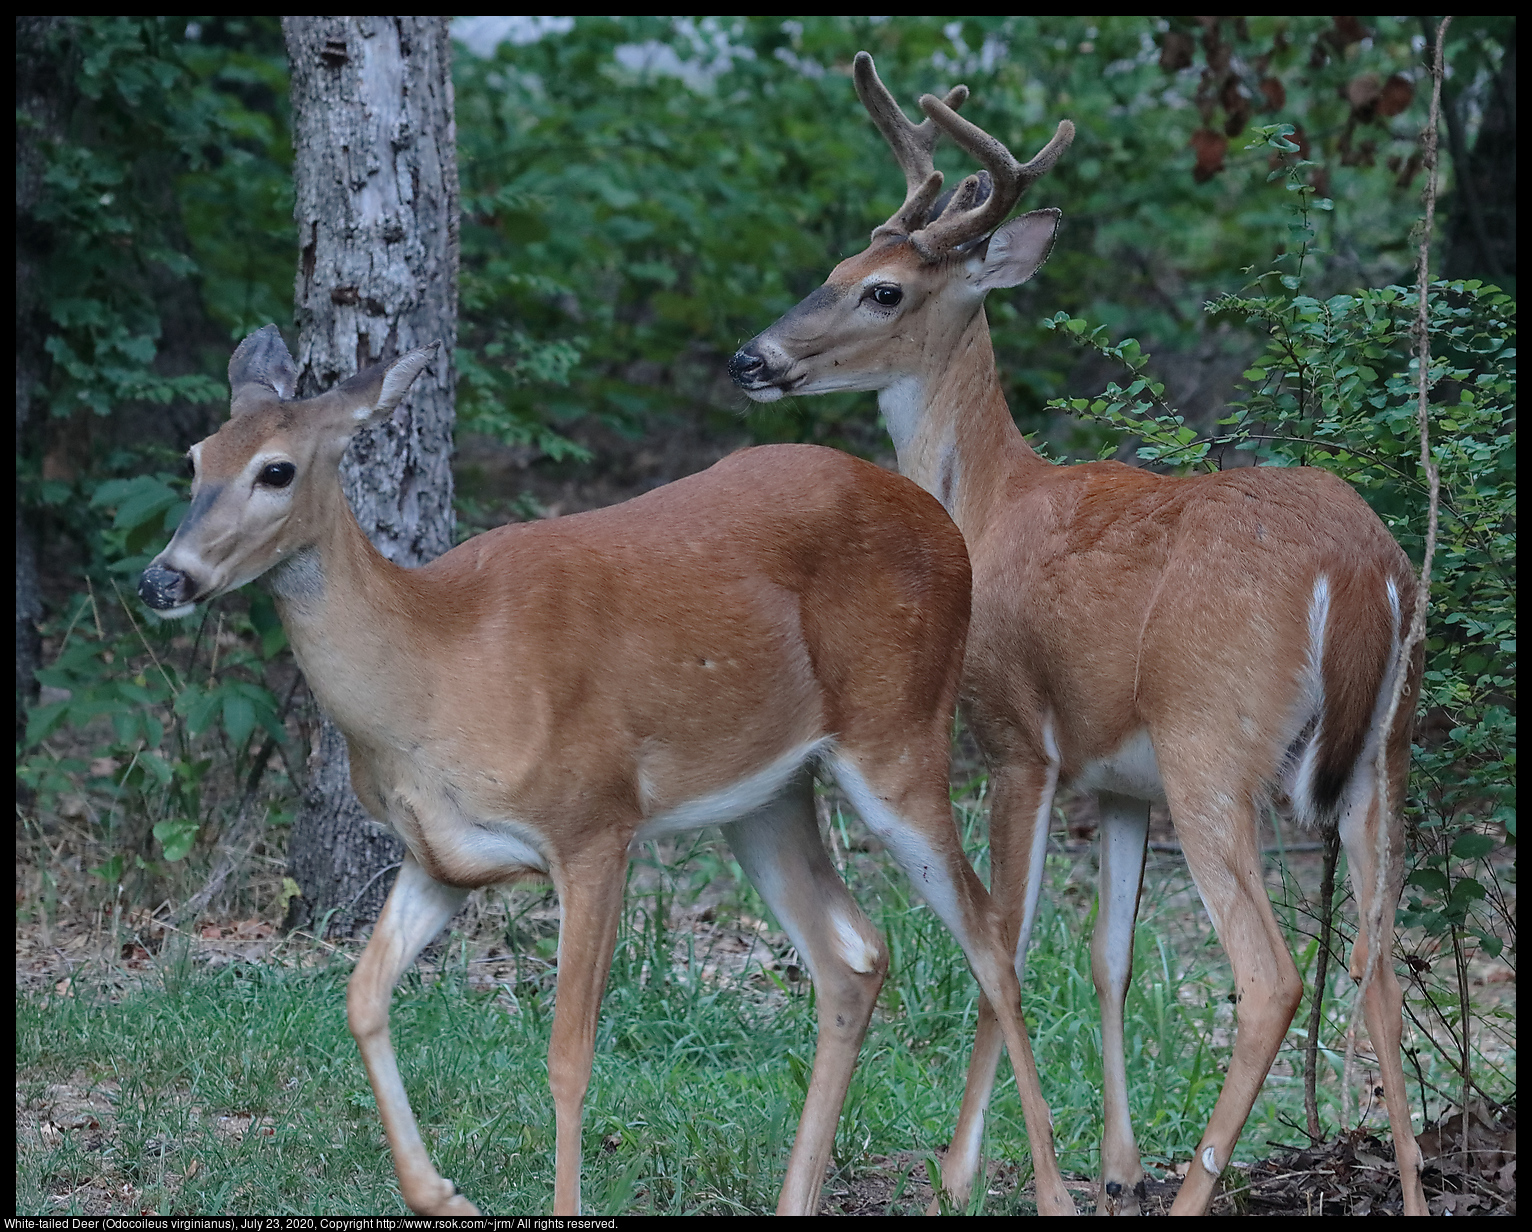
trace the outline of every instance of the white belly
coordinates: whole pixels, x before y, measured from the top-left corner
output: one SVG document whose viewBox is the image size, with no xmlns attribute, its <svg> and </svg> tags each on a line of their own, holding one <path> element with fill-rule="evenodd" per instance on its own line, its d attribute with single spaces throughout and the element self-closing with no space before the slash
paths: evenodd
<svg viewBox="0 0 1532 1232">
<path fill-rule="evenodd" d="M 707 826 L 728 824 L 762 807 L 774 799 L 799 771 L 808 760 L 818 754 L 828 742 L 828 738 L 821 738 L 790 750 L 755 772 L 731 784 L 653 814 L 646 819 L 632 841 L 637 843 Z"/>
<path fill-rule="evenodd" d="M 1119 748 L 1106 757 L 1088 762 L 1072 780 L 1070 786 L 1083 791 L 1104 791 L 1149 801 L 1161 805 L 1166 803 L 1164 789 L 1152 744 L 1146 731 L 1141 730 L 1128 738 Z"/>
</svg>

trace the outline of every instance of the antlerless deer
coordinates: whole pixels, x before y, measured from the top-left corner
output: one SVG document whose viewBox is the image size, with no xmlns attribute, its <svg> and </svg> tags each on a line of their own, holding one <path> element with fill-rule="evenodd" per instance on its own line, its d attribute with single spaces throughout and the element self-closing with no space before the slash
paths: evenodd
<svg viewBox="0 0 1532 1232">
<path fill-rule="evenodd" d="M 1024 283 L 1047 259 L 1061 215 L 1049 208 L 1004 221 L 1025 189 L 1052 167 L 1074 137 L 1067 120 L 1039 156 L 1023 167 L 1000 142 L 956 114 L 968 90 L 919 99 L 927 119 L 912 125 L 861 52 L 853 65 L 857 92 L 906 174 L 907 198 L 863 252 L 838 264 L 823 286 L 735 354 L 733 378 L 755 400 L 839 390 L 875 390 L 903 472 L 943 502 L 965 535 L 973 568 L 973 609 L 962 691 L 967 717 L 990 766 L 992 892 L 1020 975 L 1041 887 L 1048 821 L 1059 784 L 1097 791 L 1101 815 L 1100 907 L 1091 956 L 1103 1021 L 1105 1119 L 1099 1209 L 1135 1214 L 1143 1192 L 1141 1163 L 1129 1120 L 1122 1022 L 1151 802 L 1168 804 L 1189 868 L 1234 969 L 1238 1029 L 1226 1080 L 1173 1211 L 1204 1212 L 1301 998 L 1302 984 L 1266 897 L 1258 839 L 1259 809 L 1281 794 L 1302 823 L 1339 827 L 1363 924 L 1351 960 L 1361 975 L 1370 945 L 1382 947 L 1363 1007 L 1377 1057 L 1409 1214 L 1426 1214 L 1401 1062 L 1402 996 L 1391 962 L 1393 913 L 1402 888 L 1401 804 L 1422 660 L 1397 661 L 1415 590 L 1408 561 L 1375 514 L 1347 484 L 1319 469 L 1248 468 L 1192 477 L 1165 477 L 1110 461 L 1058 467 L 1041 460 L 1017 430 L 999 385 L 983 303 L 988 291 Z M 943 1183 L 962 1204 L 978 1168 L 983 1120 L 1001 1044 L 993 1014 L 985 1005 Z M 931 151 L 944 132 L 985 167 L 942 200 Z M 1381 730 L 1396 671 L 1407 672 L 1406 691 L 1392 730 Z M 1384 749 L 1392 810 L 1381 807 L 1373 766 Z M 1028 1125 L 1043 1096 L 1030 1090 Z M 1380 836 L 1388 857 L 1379 877 Z"/>
<path fill-rule="evenodd" d="M 810 765 L 824 765 L 963 946 L 1015 1059 L 1040 1174 L 1064 1200 L 1035 1072 L 1020 1013 L 1019 986 L 987 895 L 962 853 L 948 798 L 949 740 L 969 616 L 969 566 L 961 535 L 937 502 L 907 480 L 827 448 L 785 445 L 740 451 L 706 471 L 606 510 L 486 531 L 417 570 L 393 566 L 368 542 L 343 498 L 337 467 L 353 433 L 390 417 L 436 351 L 434 344 L 371 368 L 317 397 L 295 400 L 296 370 L 274 325 L 242 341 L 230 361 L 231 419 L 190 451 L 195 468 L 191 508 L 139 585 L 145 603 L 175 615 L 264 575 L 312 694 L 347 736 L 356 795 L 409 849 L 348 990 L 348 1019 L 369 1073 L 406 1203 L 420 1214 L 473 1214 L 476 1208 L 433 1168 L 412 1115 L 388 1035 L 389 994 L 401 973 L 455 913 L 470 889 L 533 874 L 551 877 L 563 907 L 549 1076 L 556 1112 L 556 1213 L 579 1211 L 580 1121 L 592 1063 L 598 1008 L 614 949 L 630 846 L 675 832 L 720 823 L 737 857 L 802 956 L 818 991 L 819 1045 L 778 1211 L 813 1213 L 850 1076 L 888 963 L 883 942 L 835 874 L 814 819 Z"/>
</svg>

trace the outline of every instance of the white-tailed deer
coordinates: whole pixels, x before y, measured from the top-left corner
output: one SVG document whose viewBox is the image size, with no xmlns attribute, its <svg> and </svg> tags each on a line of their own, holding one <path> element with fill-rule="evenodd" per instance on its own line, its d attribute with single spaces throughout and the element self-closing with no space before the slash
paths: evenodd
<svg viewBox="0 0 1532 1232">
<path fill-rule="evenodd" d="M 1058 467 L 1041 460 L 1018 431 L 999 386 L 983 302 L 988 291 L 1024 283 L 1047 258 L 1061 215 L 1044 209 L 1004 222 L 1023 191 L 1053 165 L 1074 136 L 1067 120 L 1040 154 L 1023 167 L 1002 144 L 956 114 L 968 91 L 920 98 L 924 123 L 910 123 L 861 52 L 853 69 L 858 94 L 895 153 L 907 181 L 906 201 L 860 254 L 839 263 L 823 286 L 735 354 L 729 369 L 754 400 L 838 390 L 875 390 L 903 472 L 942 501 L 965 535 L 973 568 L 973 606 L 962 693 L 967 717 L 991 767 L 991 889 L 1020 975 L 1039 896 L 1053 795 L 1061 784 L 1097 791 L 1101 810 L 1100 908 L 1091 955 L 1103 1020 L 1105 1116 L 1098 1212 L 1136 1212 L 1143 1192 L 1141 1163 L 1129 1120 L 1122 1023 L 1151 802 L 1167 802 L 1190 870 L 1234 969 L 1238 1027 L 1226 1080 L 1174 1211 L 1204 1212 L 1303 993 L 1267 897 L 1258 842 L 1261 802 L 1281 793 L 1303 823 L 1339 826 L 1364 924 L 1351 967 L 1361 973 L 1369 945 L 1382 949 L 1365 1001 L 1366 1024 L 1377 1053 L 1409 1214 L 1426 1213 L 1401 1061 L 1401 993 L 1390 959 L 1404 848 L 1399 818 L 1421 659 L 1408 664 L 1407 694 L 1391 731 L 1380 731 L 1415 590 L 1407 558 L 1363 500 L 1342 481 L 1319 469 L 1248 468 L 1195 477 L 1165 477 L 1110 461 Z M 944 1182 L 964 1200 L 979 1161 L 982 1123 L 1000 1049 L 993 1016 L 984 1008 Z M 931 151 L 943 131 L 984 166 L 942 201 Z M 1380 809 L 1372 767 L 1384 745 L 1392 810 Z M 1390 855 L 1378 880 L 1379 827 Z M 1381 936 L 1365 936 L 1371 919 L 1385 922 Z"/>
<path fill-rule="evenodd" d="M 743 451 L 698 474 L 609 509 L 485 532 L 419 569 L 397 568 L 370 545 L 343 498 L 337 467 L 353 433 L 388 418 L 437 350 L 433 344 L 367 370 L 315 398 L 295 400 L 295 366 L 275 326 L 245 338 L 230 360 L 231 419 L 193 449 L 193 502 L 170 543 L 143 574 L 139 594 L 152 608 L 176 614 L 264 575 L 312 694 L 347 736 L 357 797 L 404 841 L 409 852 L 348 988 L 348 1019 L 370 1076 L 406 1204 L 419 1213 L 468 1214 L 475 1209 L 430 1163 L 399 1076 L 388 1032 L 389 995 L 400 974 L 454 914 L 470 889 L 531 874 L 551 877 L 563 908 L 549 1074 L 556 1111 L 555 1212 L 578 1212 L 581 1111 L 590 1076 L 598 1012 L 616 937 L 629 850 L 635 842 L 716 823 L 802 957 L 818 991 L 819 1035 L 811 1079 L 778 1210 L 813 1213 L 845 1093 L 888 961 L 882 940 L 843 886 L 821 843 L 812 803 L 811 763 L 826 767 L 965 949 L 1029 1089 L 1038 1085 L 1020 1014 L 1019 989 L 990 901 L 959 845 L 948 798 L 949 740 L 969 613 L 969 564 L 960 534 L 940 505 L 908 480 L 827 448 L 783 445 Z M 1068 1208 L 1056 1167 L 1041 1183 L 1051 1210 Z M 1034 1126 L 1034 1150 L 1052 1160 L 1046 1118 Z"/>
</svg>

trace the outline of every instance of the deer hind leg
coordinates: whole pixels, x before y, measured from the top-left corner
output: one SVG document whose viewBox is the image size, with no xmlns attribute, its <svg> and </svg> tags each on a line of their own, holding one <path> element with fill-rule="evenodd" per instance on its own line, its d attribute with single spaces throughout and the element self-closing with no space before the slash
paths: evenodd
<svg viewBox="0 0 1532 1232">
<path fill-rule="evenodd" d="M 991 898 L 1001 921 L 1001 942 L 1013 956 L 1018 983 L 1024 982 L 1026 952 L 1040 897 L 1047 837 L 1057 779 L 1057 762 L 1003 767 L 991 773 L 990 849 L 991 853 Z M 999 1021 L 987 998 L 981 996 L 976 1034 L 957 1125 L 942 1167 L 942 1185 L 951 1203 L 962 1210 L 966 1206 L 973 1182 L 981 1165 L 981 1148 L 986 1111 L 992 1093 L 1003 1042 Z M 927 1214 L 939 1214 L 941 1197 L 934 1197 Z"/>
<path fill-rule="evenodd" d="M 812 779 L 806 769 L 770 805 L 722 829 L 743 869 L 790 938 L 809 970 L 817 994 L 818 1036 L 811 1077 L 777 1209 L 780 1215 L 815 1215 L 843 1103 L 888 964 L 887 950 L 876 930 L 851 897 L 824 849 L 814 811 Z"/>
<path fill-rule="evenodd" d="M 1092 969 L 1102 1020 L 1104 1113 L 1100 1184 L 1096 1209 L 1097 1215 L 1137 1215 L 1144 1192 L 1142 1165 L 1130 1121 L 1123 1034 L 1124 1002 L 1132 974 L 1133 936 L 1142 884 L 1149 819 L 1148 802 L 1102 791 L 1098 797 L 1101 811 L 1098 915 L 1092 943 Z"/>
<path fill-rule="evenodd" d="M 1076 1208 L 1059 1172 L 1052 1137 L 1051 1114 L 1043 1098 L 1034 1059 L 1021 1014 L 1020 991 L 1011 955 L 1002 941 L 1000 923 L 989 895 L 964 856 L 953 820 L 946 779 L 946 729 L 941 730 L 942 760 L 923 767 L 906 763 L 904 756 L 858 755 L 847 749 L 830 758 L 834 775 L 859 812 L 962 947 L 983 993 L 995 1010 L 1012 1062 L 1024 1113 L 1035 1176 L 1039 1214 L 1074 1214 Z"/>
<path fill-rule="evenodd" d="M 1279 929 L 1265 888 L 1259 846 L 1253 788 L 1226 779 L 1211 783 L 1197 779 L 1191 758 L 1178 758 L 1156 741 L 1156 752 L 1187 864 L 1233 968 L 1237 1026 L 1234 1046 L 1226 1078 L 1183 1185 L 1173 1205 L 1172 1214 L 1204 1214 L 1301 999 L 1302 983 Z"/>
<path fill-rule="evenodd" d="M 600 1004 L 612 960 L 622 907 L 627 848 L 615 843 L 582 849 L 576 858 L 556 861 L 553 875 L 561 906 L 555 1011 L 548 1056 L 549 1080 L 556 1115 L 555 1216 L 580 1214 L 581 1127 L 584 1101 L 590 1083 Z"/>
<path fill-rule="evenodd" d="M 468 892 L 441 884 L 427 875 L 413 857 L 407 854 L 368 944 L 348 984 L 347 1003 L 348 1023 L 366 1066 L 384 1126 L 404 1200 L 411 1209 L 420 1215 L 476 1215 L 478 1210 L 435 1170 L 425 1150 L 401 1080 L 389 1035 L 389 999 L 397 979 L 461 906 Z"/>
<path fill-rule="evenodd" d="M 1362 980 L 1369 950 L 1369 932 L 1379 922 L 1378 954 L 1363 1005 L 1364 1018 L 1377 1058 L 1403 1188 L 1404 1212 L 1408 1217 L 1428 1215 L 1421 1180 L 1421 1154 L 1413 1132 L 1402 1060 L 1402 994 L 1392 960 L 1393 920 L 1402 889 L 1404 837 L 1394 817 L 1382 818 L 1373 778 L 1371 760 L 1365 758 L 1357 773 L 1340 820 L 1340 836 L 1346 850 L 1352 886 L 1359 908 L 1359 930 L 1352 957 L 1351 978 Z M 1388 851 L 1380 902 L 1378 880 L 1378 840 L 1381 826 L 1387 826 Z M 1396 777 L 1396 799 L 1402 795 L 1402 775 Z"/>
</svg>

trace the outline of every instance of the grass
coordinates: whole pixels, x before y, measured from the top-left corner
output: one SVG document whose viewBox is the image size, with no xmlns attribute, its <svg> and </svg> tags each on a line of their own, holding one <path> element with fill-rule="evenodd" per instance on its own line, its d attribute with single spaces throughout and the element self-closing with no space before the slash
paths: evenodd
<svg viewBox="0 0 1532 1232">
<path fill-rule="evenodd" d="M 185 942 L 164 947 L 147 978 L 116 1001 L 76 994 L 17 997 L 18 1096 L 44 1107 L 66 1086 L 81 1100 L 95 1089 L 97 1113 L 18 1130 L 17 1211 L 25 1213 L 375 1214 L 404 1213 L 369 1085 L 344 1019 L 345 955 L 310 953 L 302 963 L 236 962 L 211 971 Z M 712 961 L 729 924 L 765 914 L 753 891 L 740 884 L 712 912 L 719 927 L 694 924 L 683 936 L 656 924 L 737 872 L 721 844 L 700 842 L 688 856 L 637 871 L 603 1008 L 584 1126 L 583 1202 L 588 1213 L 747 1213 L 773 1210 L 814 1050 L 813 994 L 784 955 L 763 947 L 744 974 L 727 974 Z M 540 1213 L 551 1207 L 553 1118 L 545 1065 L 554 980 L 546 962 L 520 962 L 505 988 L 475 982 L 470 952 L 483 941 L 454 933 L 427 972 L 408 972 L 393 1000 L 393 1035 L 406 1085 L 437 1167 L 486 1211 Z M 837 827 L 853 888 L 888 940 L 893 964 L 837 1132 L 831 1180 L 844 1181 L 898 1151 L 925 1155 L 946 1142 L 956 1117 L 976 1014 L 976 987 L 954 942 L 880 855 L 856 854 L 855 824 Z M 1180 862 L 1151 856 L 1126 1019 L 1133 1120 L 1146 1161 L 1164 1166 L 1191 1153 L 1220 1089 L 1232 1026 L 1231 977 Z M 1065 1173 L 1093 1173 L 1100 1130 L 1100 1027 L 1088 961 L 1094 902 L 1089 859 L 1055 855 L 1030 955 L 1024 1003 Z M 1234 1158 L 1263 1158 L 1270 1140 L 1301 1141 L 1302 1079 L 1278 1059 Z M 1019 1103 L 1005 1063 L 988 1124 L 987 1156 L 1029 1166 Z M 499 928 L 518 950 L 538 952 L 526 915 L 547 897 L 519 889 L 524 897 Z M 1020 1193 L 986 1198 L 988 1214 L 1030 1210 Z M 985 863 L 974 810 L 963 810 L 973 852 Z M 1335 1124 L 1333 1077 L 1323 1084 L 1327 1124 Z M 1301 1050 L 1303 1011 L 1288 1043 Z"/>
</svg>

